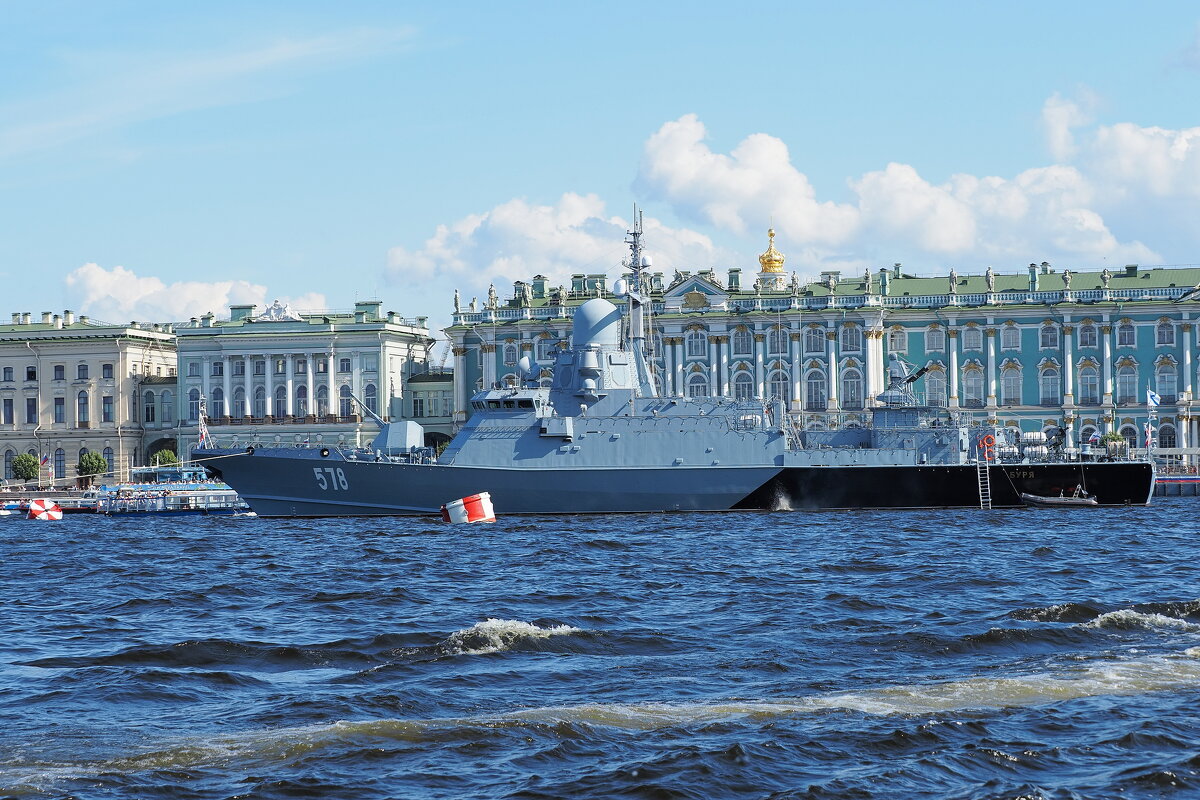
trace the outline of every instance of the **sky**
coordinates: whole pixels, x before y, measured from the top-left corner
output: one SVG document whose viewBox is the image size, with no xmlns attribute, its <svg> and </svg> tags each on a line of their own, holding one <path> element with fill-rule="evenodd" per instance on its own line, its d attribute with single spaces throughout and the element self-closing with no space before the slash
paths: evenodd
<svg viewBox="0 0 1200 800">
<path fill-rule="evenodd" d="M 449 323 L 456 288 L 465 304 L 540 272 L 561 285 L 578 272 L 619 275 L 634 204 L 645 212 L 645 244 L 657 270 L 756 269 L 772 225 L 788 269 L 806 277 L 832 268 L 855 274 L 899 262 L 913 275 L 1013 272 L 1042 261 L 1078 269 L 1200 263 L 1200 6 L 1160 1 L 1139 11 L 1124 2 L 633 3 L 161 2 L 0 2 L 0 276 L 10 312 L 70 309 L 103 321 L 182 321 L 238 303 L 288 302 L 300 310 L 345 309 L 372 297 L 405 317 L 426 316 L 435 330 Z"/>
</svg>

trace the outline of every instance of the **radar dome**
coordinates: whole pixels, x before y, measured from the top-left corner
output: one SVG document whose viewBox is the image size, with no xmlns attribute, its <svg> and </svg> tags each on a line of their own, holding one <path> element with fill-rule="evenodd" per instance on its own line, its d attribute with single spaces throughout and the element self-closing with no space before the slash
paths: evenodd
<svg viewBox="0 0 1200 800">
<path fill-rule="evenodd" d="M 613 347 L 619 346 L 622 317 L 620 310 L 610 302 L 602 298 L 593 298 L 578 307 L 574 315 L 573 328 L 573 346 L 577 348 L 586 346 Z"/>
</svg>

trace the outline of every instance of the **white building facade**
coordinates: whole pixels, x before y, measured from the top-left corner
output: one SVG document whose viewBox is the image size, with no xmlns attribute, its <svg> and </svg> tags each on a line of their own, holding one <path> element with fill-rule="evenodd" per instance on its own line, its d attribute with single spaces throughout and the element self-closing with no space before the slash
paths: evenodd
<svg viewBox="0 0 1200 800">
<path fill-rule="evenodd" d="M 101 454 L 109 464 L 109 474 L 100 480 L 127 480 L 130 468 L 144 463 L 145 453 L 161 435 L 156 425 L 148 429 L 142 423 L 142 386 L 147 383 L 172 383 L 176 367 L 174 336 L 169 326 L 133 323 L 126 326 L 96 322 L 67 310 L 60 315 L 44 311 L 36 322 L 31 312 L 13 313 L 11 323 L 0 327 L 0 449 L 3 459 L 3 479 L 13 480 L 12 463 L 17 454 L 28 452 L 44 462 L 40 480 L 45 485 L 52 477 L 56 486 L 72 485 L 81 455 L 90 450 Z M 174 417 L 176 399 L 156 393 L 156 417 Z"/>
</svg>

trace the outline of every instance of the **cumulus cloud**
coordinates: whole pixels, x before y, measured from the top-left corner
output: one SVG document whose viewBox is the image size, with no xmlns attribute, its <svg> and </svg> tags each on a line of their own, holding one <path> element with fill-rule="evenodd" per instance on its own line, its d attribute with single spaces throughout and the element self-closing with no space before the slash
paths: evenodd
<svg viewBox="0 0 1200 800">
<path fill-rule="evenodd" d="M 466 305 L 470 295 L 484 297 L 489 283 L 496 283 L 498 292 L 506 296 L 508 283 L 542 273 L 555 285 L 569 285 L 572 273 L 620 275 L 622 259 L 629 253 L 623 239 L 631 221 L 607 214 L 604 202 L 595 195 L 565 194 L 553 205 L 536 205 L 520 198 L 509 201 L 481 214 L 470 215 L 452 223 L 438 226 L 433 235 L 418 248 L 393 247 L 388 253 L 388 273 L 393 282 L 409 285 L 438 277 L 466 291 L 462 301 Z M 709 237 L 691 230 L 671 228 L 655 218 L 645 217 L 644 228 L 655 270 L 690 269 L 714 265 L 722 259 L 731 264 L 735 256 L 714 246 Z"/>
<path fill-rule="evenodd" d="M 169 284 L 154 276 L 140 276 L 120 265 L 107 270 L 95 263 L 86 263 L 66 276 L 66 286 L 73 305 L 82 313 L 104 321 L 119 323 L 134 321 L 182 321 L 211 311 L 219 316 L 223 315 L 230 304 L 254 304 L 265 307 L 268 302 L 267 287 L 240 280 L 207 282 L 193 281 L 179 281 Z M 279 297 L 282 302 L 290 302 L 295 309 L 320 309 L 326 307 L 325 297 L 317 293 L 309 293 L 295 298 Z"/>
<path fill-rule="evenodd" d="M 785 241 L 799 246 L 801 268 L 858 265 L 904 253 L 928 258 L 931 268 L 950 261 L 983 262 L 1035 259 L 1156 259 L 1154 251 L 1138 241 L 1122 242 L 1112 232 L 1098 209 L 1092 180 L 1071 165 L 1031 168 L 1011 178 L 957 174 L 942 184 L 928 181 L 909 164 L 893 163 L 848 182 L 857 199 L 854 203 L 821 202 L 803 172 L 792 162 L 785 143 L 764 133 L 750 134 L 727 155 L 713 152 L 704 141 L 706 130 L 694 114 L 664 124 L 646 143 L 637 184 L 649 193 L 670 202 L 680 215 L 739 234 L 747 229 L 747 220 L 765 221 L 773 217 Z M 1062 155 L 1076 151 L 1073 129 L 1087 124 L 1093 100 L 1086 94 L 1080 102 L 1053 96 L 1042 109 L 1049 145 Z M 1146 134 L 1143 149 L 1156 150 L 1160 160 L 1196 157 L 1178 135 L 1172 148 Z"/>
<path fill-rule="evenodd" d="M 818 201 L 808 177 L 792 165 L 787 146 L 779 139 L 762 133 L 748 136 L 728 155 L 714 153 L 704 142 L 708 133 L 696 114 L 688 114 L 664 125 L 646 141 L 637 185 L 652 196 L 669 202 L 708 224 L 741 234 L 769 219 L 792 238 L 806 243 L 833 244 L 843 242 L 856 231 L 859 220 L 859 210 L 849 205 Z"/>
</svg>

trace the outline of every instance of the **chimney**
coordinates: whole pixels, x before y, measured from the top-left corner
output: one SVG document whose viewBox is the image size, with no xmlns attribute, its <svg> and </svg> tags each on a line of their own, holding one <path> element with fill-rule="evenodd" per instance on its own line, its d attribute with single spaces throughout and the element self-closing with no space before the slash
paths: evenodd
<svg viewBox="0 0 1200 800">
<path fill-rule="evenodd" d="M 14 312 L 12 315 L 12 325 L 21 325 L 21 316 L 19 312 Z"/>
<path fill-rule="evenodd" d="M 1049 263 L 1045 261 L 1041 263 L 1041 274 L 1048 275 L 1052 273 L 1051 267 Z"/>
<path fill-rule="evenodd" d="M 740 268 L 729 268 L 727 276 L 727 285 L 729 290 L 733 291 L 740 290 Z"/>
<path fill-rule="evenodd" d="M 31 324 L 31 312 L 24 312 L 22 315 L 22 324 L 27 325 Z"/>
<path fill-rule="evenodd" d="M 879 282 L 880 288 L 879 293 L 883 296 L 888 296 L 890 291 L 889 284 L 889 280 L 890 276 L 889 271 L 885 268 L 881 268 L 879 271 Z"/>
<path fill-rule="evenodd" d="M 69 310 L 65 310 L 63 315 L 64 321 L 64 325 L 67 326 L 74 324 L 75 320 L 73 311 Z"/>
<path fill-rule="evenodd" d="M 1038 265 L 1032 262 L 1029 266 L 1029 292 L 1035 292 L 1038 290 Z"/>
<path fill-rule="evenodd" d="M 61 329 L 63 326 L 63 320 L 61 316 L 55 313 L 52 318 L 54 327 L 57 329 Z"/>
<path fill-rule="evenodd" d="M 42 324 L 50 324 L 52 320 L 52 312 L 48 311 L 44 311 L 42 314 Z"/>
<path fill-rule="evenodd" d="M 90 321 L 90 317 L 86 315 L 80 315 L 79 320 L 80 325 L 87 325 Z"/>
</svg>

